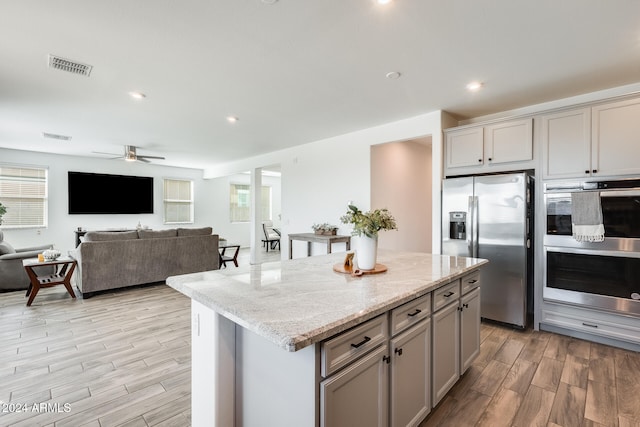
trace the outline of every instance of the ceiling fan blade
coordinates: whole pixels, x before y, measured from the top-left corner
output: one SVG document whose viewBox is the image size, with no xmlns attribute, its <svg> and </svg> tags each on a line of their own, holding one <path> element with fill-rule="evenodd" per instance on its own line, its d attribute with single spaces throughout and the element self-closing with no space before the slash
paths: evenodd
<svg viewBox="0 0 640 427">
<path fill-rule="evenodd" d="M 113 153 L 99 152 L 95 152 L 95 151 L 91 153 L 98 154 L 114 156 L 119 156 L 120 158 L 123 157 L 122 155 Z"/>
<path fill-rule="evenodd" d="M 141 158 L 154 159 L 159 159 L 164 160 L 165 158 L 166 157 L 157 156 L 139 155 L 137 155 L 138 160 L 139 159 Z"/>
</svg>

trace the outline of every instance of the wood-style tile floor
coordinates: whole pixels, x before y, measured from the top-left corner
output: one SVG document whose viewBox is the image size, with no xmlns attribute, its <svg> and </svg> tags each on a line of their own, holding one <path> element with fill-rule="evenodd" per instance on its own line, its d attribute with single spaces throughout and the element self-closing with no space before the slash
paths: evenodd
<svg viewBox="0 0 640 427">
<path fill-rule="evenodd" d="M 484 426 L 488 427 L 509 426 L 533 427 L 614 426 L 625 427 L 640 426 L 640 353 L 620 349 L 546 332 L 521 331 L 483 322 L 481 330 L 481 354 L 475 362 L 420 427 L 441 426 Z"/>
<path fill-rule="evenodd" d="M 91 298 L 72 300 L 63 286 L 45 289 L 38 294 L 31 307 L 26 307 L 24 292 L 0 293 L 0 426 L 173 426 L 190 426 L 190 299 L 163 284 L 98 295 Z"/>
<path fill-rule="evenodd" d="M 95 296 L 86 300 L 72 300 L 62 286 L 41 290 L 31 307 L 26 307 L 24 292 L 0 293 L 0 426 L 190 426 L 190 300 L 165 285 L 135 288 Z M 421 426 L 640 426 L 640 354 L 545 332 L 521 331 L 482 323 L 482 351 L 475 363 Z"/>
</svg>

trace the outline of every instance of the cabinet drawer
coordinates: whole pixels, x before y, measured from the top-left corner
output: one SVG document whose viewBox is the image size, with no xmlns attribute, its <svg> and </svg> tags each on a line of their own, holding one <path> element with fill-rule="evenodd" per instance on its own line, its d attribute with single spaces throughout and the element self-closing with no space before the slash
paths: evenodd
<svg viewBox="0 0 640 427">
<path fill-rule="evenodd" d="M 460 280 L 455 281 L 450 283 L 439 288 L 433 292 L 433 310 L 434 312 L 445 306 L 450 303 L 458 299 L 460 295 Z"/>
<path fill-rule="evenodd" d="M 391 311 L 391 334 L 392 336 L 417 323 L 430 315 L 431 309 L 431 294 L 427 294 L 396 308 Z"/>
<path fill-rule="evenodd" d="M 542 310 L 542 317 L 541 324 L 551 325 L 571 330 L 600 336 L 629 342 L 637 344 L 640 344 L 640 327 L 634 319 L 627 323 L 627 317 L 606 313 L 602 313 L 576 307 L 568 306 L 565 307 L 548 304 L 548 308 Z"/>
<path fill-rule="evenodd" d="M 321 375 L 325 377 L 335 372 L 371 350 L 388 339 L 387 315 L 386 313 L 340 334 L 322 343 L 321 348 Z"/>
<path fill-rule="evenodd" d="M 472 290 L 480 286 L 480 272 L 479 270 L 469 274 L 465 276 L 461 279 L 461 294 L 463 295 Z"/>
</svg>

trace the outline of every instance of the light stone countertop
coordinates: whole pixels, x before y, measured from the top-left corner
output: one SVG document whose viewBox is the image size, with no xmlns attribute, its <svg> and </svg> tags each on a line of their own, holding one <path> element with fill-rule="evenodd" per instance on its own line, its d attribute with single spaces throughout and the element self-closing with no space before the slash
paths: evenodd
<svg viewBox="0 0 640 427">
<path fill-rule="evenodd" d="M 166 282 L 171 287 L 245 328 L 252 331 L 288 351 L 296 351 L 325 339 L 427 293 L 485 264 L 488 260 L 421 253 L 400 252 L 379 250 L 377 262 L 388 266 L 388 272 L 357 277 L 332 271 L 334 264 L 343 262 L 346 253 L 339 253 L 218 270 L 169 277 Z"/>
</svg>

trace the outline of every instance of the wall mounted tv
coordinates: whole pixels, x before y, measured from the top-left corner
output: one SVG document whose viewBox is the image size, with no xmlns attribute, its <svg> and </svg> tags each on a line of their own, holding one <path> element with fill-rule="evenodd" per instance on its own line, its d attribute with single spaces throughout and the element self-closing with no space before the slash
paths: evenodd
<svg viewBox="0 0 640 427">
<path fill-rule="evenodd" d="M 68 171 L 68 214 L 146 214 L 153 213 L 154 198 L 153 177 L 130 176 L 76 172 Z"/>
</svg>

